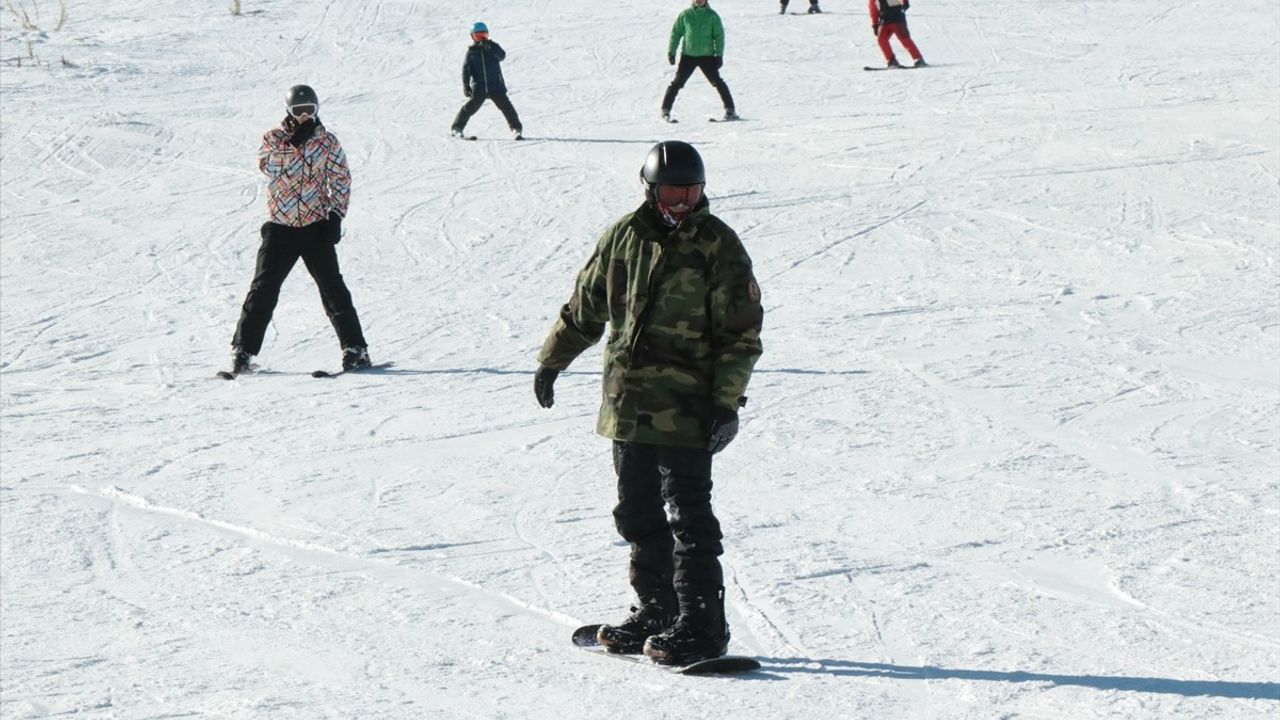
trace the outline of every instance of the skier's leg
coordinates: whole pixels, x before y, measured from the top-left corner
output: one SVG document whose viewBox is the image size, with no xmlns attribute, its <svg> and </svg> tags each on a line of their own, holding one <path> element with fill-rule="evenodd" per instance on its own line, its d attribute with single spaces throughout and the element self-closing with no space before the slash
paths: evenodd
<svg viewBox="0 0 1280 720">
<path fill-rule="evenodd" d="M 617 479 L 618 503 L 613 511 L 617 531 L 630 545 L 630 582 L 642 603 L 655 601 L 671 607 L 673 603 L 673 554 L 674 540 L 667 521 L 658 465 L 658 450 L 656 446 L 618 441 L 613 443 L 613 458 Z"/>
<path fill-rule="evenodd" d="M 661 108 L 664 114 L 671 111 L 678 92 L 682 89 L 697 67 L 697 59 L 682 55 L 678 63 L 676 73 L 664 96 Z"/>
<path fill-rule="evenodd" d="M 460 108 L 451 126 L 451 130 L 460 132 L 464 130 L 467 123 L 483 104 L 486 98 L 484 94 L 476 93 Z"/>
<path fill-rule="evenodd" d="M 893 34 L 895 25 L 882 25 L 878 31 L 877 42 L 887 63 L 892 64 L 895 60 L 894 54 L 890 43 L 890 39 Z"/>
<path fill-rule="evenodd" d="M 302 230 L 311 232 L 305 238 L 307 242 L 302 258 L 319 291 L 324 309 L 337 335 L 341 348 L 358 347 L 363 348 L 367 347 L 351 295 L 340 272 L 335 246 L 318 236 L 318 222 Z"/>
<path fill-rule="evenodd" d="M 909 29 L 905 22 L 897 27 L 897 35 L 900 42 L 913 60 L 918 61 L 922 57 L 917 47 L 914 43 L 910 35 Z"/>
<path fill-rule="evenodd" d="M 662 494 L 668 506 L 668 520 L 675 539 L 673 580 L 677 593 L 682 599 L 689 595 L 704 593 L 723 586 L 722 569 L 718 558 L 723 553 L 721 528 L 711 506 L 712 481 L 711 477 L 712 455 L 703 449 L 660 445 L 658 469 L 661 479 Z"/>
<path fill-rule="evenodd" d="M 780 14 L 785 14 L 790 0 L 780 0 Z"/>
<path fill-rule="evenodd" d="M 263 225 L 260 231 L 262 242 L 258 252 L 255 273 L 242 307 L 242 312 L 231 344 L 252 355 L 259 355 L 266 330 L 278 301 L 280 289 L 299 256 L 293 228 L 268 222 Z"/>
<path fill-rule="evenodd" d="M 706 78 L 719 94 L 726 112 L 733 112 L 735 108 L 734 100 L 726 83 L 720 74 L 718 66 L 720 59 L 715 57 L 699 58 L 699 67 Z"/>
<path fill-rule="evenodd" d="M 502 113 L 507 122 L 510 129 L 517 132 L 522 132 L 522 124 L 514 107 L 505 93 L 501 94 L 494 94 L 489 97 Z"/>
</svg>

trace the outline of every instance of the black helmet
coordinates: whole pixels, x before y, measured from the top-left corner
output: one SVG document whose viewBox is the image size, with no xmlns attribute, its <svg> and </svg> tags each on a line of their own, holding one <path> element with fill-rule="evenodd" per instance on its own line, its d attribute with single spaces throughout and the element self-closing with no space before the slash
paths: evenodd
<svg viewBox="0 0 1280 720">
<path fill-rule="evenodd" d="M 681 141 L 664 141 L 654 146 L 649 152 L 640 173 L 641 179 L 647 187 L 658 185 L 688 185 L 705 184 L 705 169 L 699 153 L 689 144 Z"/>
<path fill-rule="evenodd" d="M 286 107 L 292 107 L 296 105 L 309 104 L 313 104 L 318 107 L 318 98 L 314 90 L 309 85 L 295 85 L 289 89 L 286 98 Z"/>
</svg>

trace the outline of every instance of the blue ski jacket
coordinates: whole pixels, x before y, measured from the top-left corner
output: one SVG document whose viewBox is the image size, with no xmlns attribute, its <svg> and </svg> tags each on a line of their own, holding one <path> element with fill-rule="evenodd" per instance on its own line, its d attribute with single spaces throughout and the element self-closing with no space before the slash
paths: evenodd
<svg viewBox="0 0 1280 720">
<path fill-rule="evenodd" d="M 506 53 L 495 41 L 487 40 L 470 45 L 467 50 L 462 73 L 465 94 L 489 95 L 506 94 L 507 90 L 500 66 L 501 61 L 505 59 Z"/>
</svg>

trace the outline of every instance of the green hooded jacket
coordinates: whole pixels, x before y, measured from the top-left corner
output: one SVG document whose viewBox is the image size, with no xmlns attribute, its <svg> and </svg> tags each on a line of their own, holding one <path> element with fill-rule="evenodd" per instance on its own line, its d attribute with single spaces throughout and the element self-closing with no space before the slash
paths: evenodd
<svg viewBox="0 0 1280 720">
<path fill-rule="evenodd" d="M 737 410 L 762 347 L 760 340 L 763 312 L 750 258 L 735 232 L 711 213 L 705 197 L 675 230 L 667 228 L 648 204 L 623 217 L 603 234 L 592 256 L 578 276 L 575 289 L 537 357 L 540 365 L 562 371 L 609 330 L 604 352 L 603 395 L 596 432 L 617 440 L 663 445 L 704 447 L 713 406 Z"/>
<path fill-rule="evenodd" d="M 724 28 L 719 15 L 707 5 L 690 7 L 679 14 L 673 26 L 669 42 L 668 55 L 674 55 L 682 39 L 684 43 L 683 55 L 693 57 L 724 56 Z"/>
</svg>

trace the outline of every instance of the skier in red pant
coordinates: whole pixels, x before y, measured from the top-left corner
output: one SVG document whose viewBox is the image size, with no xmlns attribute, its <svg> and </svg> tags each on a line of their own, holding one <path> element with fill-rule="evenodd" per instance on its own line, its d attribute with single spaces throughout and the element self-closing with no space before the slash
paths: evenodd
<svg viewBox="0 0 1280 720">
<path fill-rule="evenodd" d="M 906 20 L 905 13 L 909 6 L 909 0 L 867 0 L 873 31 L 889 68 L 902 67 L 896 58 L 890 44 L 890 38 L 896 35 L 901 43 L 913 60 L 915 68 L 927 65 L 910 36 Z"/>
</svg>

